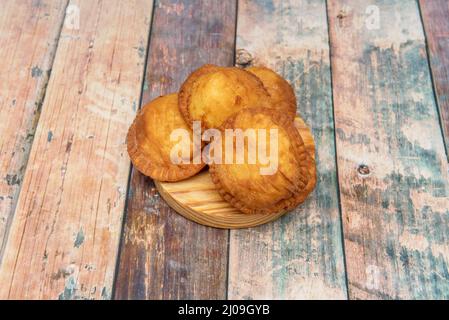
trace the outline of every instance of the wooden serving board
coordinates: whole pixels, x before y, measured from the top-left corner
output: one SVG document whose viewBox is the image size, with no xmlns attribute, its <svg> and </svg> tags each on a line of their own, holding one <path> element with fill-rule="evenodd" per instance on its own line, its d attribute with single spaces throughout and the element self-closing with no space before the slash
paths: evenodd
<svg viewBox="0 0 449 320">
<path fill-rule="evenodd" d="M 170 207 L 186 218 L 204 225 L 218 228 L 231 229 L 254 227 L 275 220 L 287 212 L 283 212 L 269 215 L 263 214 L 245 214 L 233 207 L 221 197 L 211 179 L 207 169 L 197 175 L 188 179 L 177 182 L 163 182 L 155 181 L 155 184 L 160 194 Z M 313 136 L 309 128 L 300 117 L 295 117 L 295 124 L 303 140 L 310 155 L 315 159 L 315 149 Z"/>
</svg>

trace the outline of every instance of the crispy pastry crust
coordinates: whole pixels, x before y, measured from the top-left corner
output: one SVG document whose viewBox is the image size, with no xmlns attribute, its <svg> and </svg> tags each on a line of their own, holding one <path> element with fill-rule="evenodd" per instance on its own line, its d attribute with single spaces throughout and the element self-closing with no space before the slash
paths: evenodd
<svg viewBox="0 0 449 320">
<path fill-rule="evenodd" d="M 252 107 L 256 104 L 260 106 L 270 107 L 271 100 L 269 94 L 258 77 L 248 71 L 234 67 L 221 67 L 209 64 L 207 64 L 192 72 L 182 85 L 179 94 L 179 109 L 187 124 L 191 127 L 194 120 L 201 121 L 202 129 L 214 128 L 218 128 L 227 117 L 247 107 Z M 194 88 L 199 85 L 205 85 L 204 81 L 202 82 L 202 77 L 215 73 L 222 77 L 223 82 L 218 83 L 228 86 L 224 88 L 214 88 L 218 91 L 222 90 L 223 97 L 215 97 L 217 102 L 222 102 L 229 98 L 232 102 L 219 107 L 211 106 L 203 102 L 203 108 L 207 108 L 201 116 L 194 116 L 191 111 L 194 92 Z M 222 122 L 215 120 L 211 120 L 212 115 L 222 119 Z M 228 92 L 232 90 L 232 99 Z M 202 92 L 207 93 L 205 88 Z M 215 103 L 209 100 L 208 103 Z"/>
<path fill-rule="evenodd" d="M 179 181 L 191 177 L 200 171 L 205 165 L 204 163 L 198 164 L 173 164 L 169 159 L 169 151 L 170 143 L 169 139 L 171 131 L 180 127 L 190 131 L 178 111 L 177 104 L 177 95 L 173 94 L 157 98 L 142 108 L 142 110 L 138 113 L 127 134 L 127 148 L 131 161 L 138 171 L 156 180 L 163 181 Z M 152 112 L 158 121 L 166 126 L 157 127 L 155 123 L 151 121 L 145 120 L 146 112 Z M 149 133 L 152 136 L 145 136 Z M 176 123 L 172 120 L 176 118 Z"/>
<path fill-rule="evenodd" d="M 316 183 L 316 176 L 315 161 L 307 152 L 303 140 L 288 115 L 283 114 L 276 110 L 264 108 L 252 108 L 243 110 L 237 114 L 227 119 L 222 125 L 221 130 L 231 128 L 235 128 L 236 119 L 244 113 L 250 113 L 254 115 L 262 114 L 270 118 L 272 122 L 280 128 L 285 130 L 290 141 L 289 152 L 293 152 L 295 159 L 299 162 L 297 178 L 297 186 L 291 190 L 292 194 L 287 198 L 282 199 L 269 206 L 259 206 L 254 203 L 248 203 L 244 198 L 244 194 L 252 192 L 257 193 L 269 192 L 263 187 L 258 190 L 249 190 L 247 185 L 243 186 L 233 183 L 230 184 L 224 183 L 223 179 L 233 179 L 226 173 L 220 172 L 222 166 L 234 166 L 231 164 L 211 164 L 209 170 L 212 180 L 221 196 L 232 205 L 244 213 L 249 214 L 272 214 L 290 210 L 302 203 L 314 188 Z M 279 144 L 279 154 L 282 153 L 280 149 L 287 147 Z M 283 164 L 279 162 L 279 167 Z"/>
<path fill-rule="evenodd" d="M 272 104 L 276 106 L 276 108 L 287 114 L 293 120 L 296 115 L 296 111 L 297 103 L 295 93 L 292 87 L 284 78 L 274 71 L 266 67 L 260 66 L 256 66 L 245 69 L 258 77 L 262 82 L 271 97 Z"/>
<path fill-rule="evenodd" d="M 180 90 L 178 94 L 178 106 L 181 114 L 186 122 L 188 126 L 192 128 L 192 123 L 194 119 L 190 116 L 189 109 L 189 104 L 191 93 L 192 87 L 195 82 L 199 78 L 204 75 L 214 72 L 219 71 L 220 67 L 210 64 L 205 64 L 191 73 L 181 86 Z"/>
</svg>

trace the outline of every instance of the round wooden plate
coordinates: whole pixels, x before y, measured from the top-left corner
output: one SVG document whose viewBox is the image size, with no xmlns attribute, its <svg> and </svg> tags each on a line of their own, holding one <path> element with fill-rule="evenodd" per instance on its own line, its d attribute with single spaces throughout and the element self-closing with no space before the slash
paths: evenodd
<svg viewBox="0 0 449 320">
<path fill-rule="evenodd" d="M 169 205 L 171 207 L 180 214 L 188 219 L 204 225 L 218 228 L 231 229 L 252 227 L 272 221 L 282 216 L 285 212 L 270 215 L 258 214 L 243 214 L 221 198 L 214 185 L 207 170 L 205 170 L 195 176 L 185 180 L 177 182 L 163 182 L 155 181 L 155 184 L 160 194 Z M 310 155 L 315 159 L 315 149 L 313 137 L 309 128 L 300 117 L 295 117 L 295 124 L 303 140 Z"/>
</svg>

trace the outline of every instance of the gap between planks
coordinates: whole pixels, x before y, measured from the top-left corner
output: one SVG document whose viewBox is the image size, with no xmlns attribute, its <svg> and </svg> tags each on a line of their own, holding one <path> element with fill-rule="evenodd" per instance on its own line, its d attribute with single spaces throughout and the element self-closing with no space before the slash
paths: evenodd
<svg viewBox="0 0 449 320">
<path fill-rule="evenodd" d="M 448 20 L 449 14 L 449 3 L 444 0 L 426 0 L 428 1 L 419 0 L 418 4 L 420 9 L 422 23 L 424 27 L 424 31 L 427 47 L 427 56 L 431 73 L 433 86 L 440 119 L 440 124 L 445 145 L 446 156 L 449 160 L 449 43 L 448 39 L 449 35 L 449 24 Z"/>
</svg>

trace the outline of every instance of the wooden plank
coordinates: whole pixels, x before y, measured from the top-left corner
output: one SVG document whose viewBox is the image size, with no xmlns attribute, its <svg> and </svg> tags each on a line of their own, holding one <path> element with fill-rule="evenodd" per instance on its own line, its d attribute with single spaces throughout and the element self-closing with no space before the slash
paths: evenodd
<svg viewBox="0 0 449 320">
<path fill-rule="evenodd" d="M 448 167 L 430 77 L 422 26 L 417 1 L 370 1 L 370 5 L 354 0 L 329 0 L 328 14 L 330 21 L 334 107 L 337 138 L 338 165 L 346 254 L 346 260 L 350 298 L 387 299 L 449 299 L 449 279 L 447 266 L 449 262 L 449 190 Z"/>
<path fill-rule="evenodd" d="M 119 299 L 207 299 L 226 298 L 226 285 L 228 232 L 199 225 L 184 218 L 168 207 L 158 194 L 151 180 L 134 171 L 132 176 L 126 221 L 115 295 Z M 233 65 L 236 4 L 235 1 L 184 1 L 162 0 L 156 2 L 143 100 L 144 104 L 159 95 L 177 91 L 184 80 L 191 71 L 205 63 L 213 63 L 221 65 Z"/>
<path fill-rule="evenodd" d="M 441 120 L 446 146 L 446 152 L 449 153 L 449 2 L 444 0 L 420 0 L 419 3 L 426 36 L 433 78 Z"/>
<path fill-rule="evenodd" d="M 229 273 L 229 297 L 235 299 L 246 298 L 255 299 L 346 299 L 345 275 L 337 187 L 331 91 L 329 52 L 325 1 L 239 1 L 237 40 L 237 47 L 240 54 L 238 61 L 250 53 L 254 65 L 262 64 L 272 67 L 283 75 L 294 87 L 298 100 L 298 112 L 311 127 L 315 139 L 318 179 L 316 188 L 307 201 L 292 212 L 270 224 L 251 229 L 231 231 Z"/>
<path fill-rule="evenodd" d="M 54 56 L 60 31 L 64 17 L 67 1 L 58 1 L 44 0 L 39 2 L 35 1 L 20 1 L 8 0 L 1 3 L 0 22 L 0 93 L 0 238 L 0 263 L 4 248 L 6 235 L 10 225 L 17 200 L 25 166 L 27 161 L 38 117 Z"/>
<path fill-rule="evenodd" d="M 134 116 L 141 91 L 145 61 L 143 53 L 146 49 L 152 9 L 152 0 L 135 0 L 124 2 L 119 0 L 99 1 L 72 1 L 68 4 L 73 13 L 79 10 L 79 26 L 74 15 L 66 17 L 75 20 L 64 23 L 48 87 L 17 206 L 0 272 L 0 298 L 29 298 L 70 299 L 109 298 L 111 294 L 130 164 L 126 152 L 125 138 L 128 127 Z"/>
</svg>

